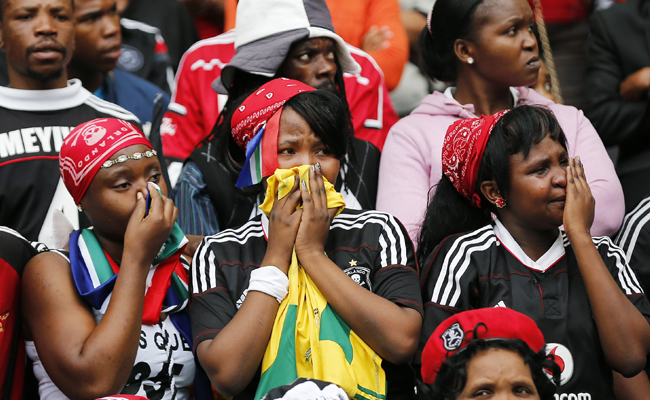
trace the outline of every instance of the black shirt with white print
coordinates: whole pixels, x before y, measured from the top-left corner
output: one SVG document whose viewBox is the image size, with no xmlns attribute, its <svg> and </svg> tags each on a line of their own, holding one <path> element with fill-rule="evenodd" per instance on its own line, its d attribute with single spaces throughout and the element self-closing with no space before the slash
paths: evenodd
<svg viewBox="0 0 650 400">
<path fill-rule="evenodd" d="M 58 154 L 64 139 L 75 126 L 96 118 L 109 117 L 127 120 L 139 126 L 139 122 L 133 114 L 116 105 L 99 99 L 83 88 L 80 80 L 72 79 L 65 88 L 48 90 L 25 90 L 0 87 L 0 120 L 2 124 L 0 131 L 0 224 L 16 230 L 29 240 L 42 242 L 50 246 L 54 244 L 52 240 L 51 216 L 54 209 L 62 210 L 75 227 L 79 227 L 79 212 L 60 178 Z"/>
<path fill-rule="evenodd" d="M 452 236 L 444 240 L 427 259 L 421 270 L 425 311 L 424 324 L 416 359 L 418 363 L 424 345 L 437 326 L 448 317 L 461 311 L 485 307 L 508 307 L 531 317 L 541 330 L 547 343 L 546 351 L 554 354 L 561 369 L 561 383 L 555 399 L 595 400 L 614 399 L 612 371 L 607 365 L 575 254 L 565 233 L 561 231 L 551 248 L 537 262 L 529 258 L 502 224 L 497 219 L 494 223 L 472 232 Z M 650 321 L 650 306 L 634 273 L 628 265 L 622 251 L 607 237 L 594 237 L 593 241 L 610 273 L 623 292 L 642 314 Z"/>
<path fill-rule="evenodd" d="M 346 209 L 333 220 L 325 247 L 328 257 L 359 285 L 396 304 L 423 312 L 416 263 L 412 244 L 403 226 L 393 217 L 383 212 L 351 210 Z M 202 341 L 214 338 L 231 320 L 245 299 L 245 292 L 248 287 L 251 272 L 260 266 L 267 249 L 268 218 L 262 214 L 238 228 L 225 230 L 216 235 L 207 237 L 197 249 L 192 264 L 192 299 L 190 310 L 195 349 Z M 409 366 L 396 366 L 384 361 L 388 386 L 388 398 L 412 398 L 414 382 Z M 234 399 L 252 399 L 259 380 L 259 369 L 251 384 Z"/>
</svg>

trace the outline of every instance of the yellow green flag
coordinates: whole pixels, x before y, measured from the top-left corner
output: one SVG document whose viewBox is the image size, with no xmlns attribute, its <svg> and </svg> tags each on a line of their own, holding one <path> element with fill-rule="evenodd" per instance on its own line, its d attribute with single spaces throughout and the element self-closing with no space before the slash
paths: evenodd
<svg viewBox="0 0 650 400">
<path fill-rule="evenodd" d="M 288 274 L 289 280 L 289 293 L 280 305 L 274 324 L 273 331 L 262 362 L 262 374 L 255 398 L 259 399 L 270 390 L 276 387 L 288 384 L 299 377 L 316 379 L 337 384 L 353 399 L 382 400 L 386 398 L 386 385 L 385 374 L 381 366 L 382 359 L 349 327 L 329 305 L 316 286 L 300 265 L 294 250 Z M 280 199 L 288 194 L 293 186 L 296 172 L 308 184 L 310 166 L 306 165 L 288 170 L 278 170 L 267 180 L 268 186 L 265 201 L 259 208 L 269 215 L 276 193 Z M 340 193 L 325 178 L 325 185 L 329 208 L 339 208 L 339 212 L 344 208 L 345 204 Z"/>
</svg>

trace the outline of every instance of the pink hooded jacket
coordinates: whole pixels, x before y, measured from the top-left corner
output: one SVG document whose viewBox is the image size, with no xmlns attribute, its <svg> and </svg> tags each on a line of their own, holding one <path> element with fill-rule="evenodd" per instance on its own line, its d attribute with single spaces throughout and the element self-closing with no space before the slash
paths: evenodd
<svg viewBox="0 0 650 400">
<path fill-rule="evenodd" d="M 394 215 L 404 224 L 412 239 L 416 244 L 428 202 L 429 189 L 436 185 L 442 176 L 441 157 L 442 145 L 448 126 L 456 120 L 464 118 L 476 118 L 473 104 L 463 105 L 439 91 L 426 97 L 412 113 L 395 124 L 390 130 L 386 140 L 380 163 L 377 202 L 377 209 Z M 591 231 L 592 236 L 613 235 L 619 228 L 624 215 L 624 199 L 622 189 L 613 165 L 598 134 L 583 112 L 571 106 L 555 104 L 527 87 L 512 88 L 514 97 L 519 97 L 516 105 L 543 105 L 553 111 L 566 136 L 569 156 L 579 155 L 584 165 L 588 182 L 596 202 L 595 218 Z"/>
</svg>

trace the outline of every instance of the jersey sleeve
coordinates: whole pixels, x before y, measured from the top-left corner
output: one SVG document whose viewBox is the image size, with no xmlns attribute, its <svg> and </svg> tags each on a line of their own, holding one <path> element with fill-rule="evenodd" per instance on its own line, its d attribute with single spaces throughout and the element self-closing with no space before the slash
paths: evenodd
<svg viewBox="0 0 650 400">
<path fill-rule="evenodd" d="M 216 256 L 209 242 L 210 238 L 206 237 L 197 249 L 192 261 L 191 276 L 191 289 L 190 316 L 195 352 L 200 342 L 213 339 L 233 318 L 237 310 L 236 305 L 231 299 L 225 278 L 217 264 Z"/>
<path fill-rule="evenodd" d="M 423 314 L 422 301 L 419 289 L 418 270 L 412 243 L 403 226 L 392 216 L 388 215 L 387 220 L 380 234 L 379 242 L 380 246 L 379 262 L 381 267 L 375 274 L 375 286 L 374 293 L 403 307 L 413 308 Z"/>
<path fill-rule="evenodd" d="M 373 58 L 368 54 L 353 46 L 348 45 L 348 49 L 355 60 L 361 67 L 361 73 L 354 75 L 344 74 L 346 97 L 349 105 L 356 137 L 373 143 L 378 149 L 382 150 L 389 129 L 400 119 L 393 107 L 384 79 L 383 73 Z"/>
<path fill-rule="evenodd" d="M 180 160 L 184 160 L 189 155 L 196 145 L 203 137 L 204 130 L 202 124 L 199 101 L 192 80 L 191 61 L 187 59 L 188 55 L 185 55 L 181 61 L 176 78 L 176 86 L 175 91 L 168 109 L 164 116 L 161 128 L 161 135 L 165 156 Z"/>
<path fill-rule="evenodd" d="M 422 351 L 431 335 L 440 323 L 456 313 L 474 308 L 475 303 L 473 294 L 478 290 L 478 270 L 473 258 L 465 252 L 466 247 L 462 242 L 461 237 L 453 237 L 447 239 L 435 248 L 431 255 L 426 258 L 420 276 L 424 306 L 424 317 L 418 350 L 415 357 L 415 363 L 419 364 Z"/>
<path fill-rule="evenodd" d="M 620 247 L 625 254 L 626 259 L 646 292 L 650 289 L 650 224 L 647 222 L 650 214 L 650 197 L 645 199 L 630 213 L 625 218 L 620 231 L 617 235 L 615 240 L 615 244 Z"/>
<path fill-rule="evenodd" d="M 617 246 L 613 243 L 609 237 L 594 237 L 593 240 L 606 266 L 614 279 L 623 292 L 627 297 L 643 315 L 650 324 L 650 305 L 639 281 L 635 273 L 628 263 L 625 257 L 625 253 Z"/>
</svg>

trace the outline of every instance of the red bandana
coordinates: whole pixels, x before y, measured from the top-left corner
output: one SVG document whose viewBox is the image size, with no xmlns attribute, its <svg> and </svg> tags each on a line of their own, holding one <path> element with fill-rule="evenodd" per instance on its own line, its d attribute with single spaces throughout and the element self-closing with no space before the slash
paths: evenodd
<svg viewBox="0 0 650 400">
<path fill-rule="evenodd" d="M 89 121 L 74 128 L 66 138 L 61 148 L 59 158 L 60 172 L 66 187 L 77 205 L 89 187 L 90 183 L 105 161 L 109 160 L 112 155 L 124 148 L 139 144 L 152 148 L 151 144 L 137 127 L 126 121 L 112 118 L 104 118 Z"/>
<path fill-rule="evenodd" d="M 478 176 L 478 171 L 488 139 L 498 120 L 510 110 L 503 110 L 491 116 L 484 116 L 480 118 L 464 119 L 456 121 L 448 128 L 443 145 L 442 154 L 442 167 L 444 175 L 448 177 L 458 192 L 466 198 L 476 207 L 481 208 L 480 196 L 475 192 Z"/>
<path fill-rule="evenodd" d="M 281 109 L 284 103 L 296 95 L 303 92 L 317 90 L 299 81 L 283 78 L 277 78 L 263 85 L 253 94 L 247 97 L 234 113 L 231 120 L 231 132 L 234 139 L 239 147 L 245 150 L 248 143 L 266 124 L 269 119 Z M 277 131 L 270 134 L 265 131 L 265 135 L 277 137 Z M 276 128 L 279 128 L 279 123 Z"/>
</svg>

